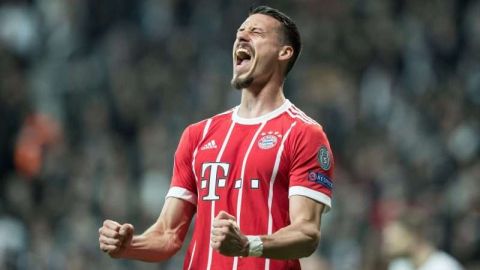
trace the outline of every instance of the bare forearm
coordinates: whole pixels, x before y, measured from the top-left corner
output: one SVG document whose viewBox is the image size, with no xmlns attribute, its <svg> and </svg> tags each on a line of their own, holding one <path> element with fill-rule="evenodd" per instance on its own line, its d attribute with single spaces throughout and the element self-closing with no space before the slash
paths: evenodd
<svg viewBox="0 0 480 270">
<path fill-rule="evenodd" d="M 263 243 L 263 257 L 275 259 L 296 259 L 310 256 L 316 249 L 318 245 L 320 237 L 320 232 L 315 224 L 298 226 L 290 225 L 281 229 L 273 234 L 261 236 L 261 239 Z"/>
<path fill-rule="evenodd" d="M 145 261 L 150 262 L 156 262 L 166 260 L 173 256 L 181 247 L 183 241 L 181 241 L 175 233 L 169 233 L 165 232 L 163 233 L 152 231 L 147 231 L 141 235 L 134 236 L 131 243 L 119 257 L 128 259 L 132 259 Z"/>
<path fill-rule="evenodd" d="M 321 215 L 325 206 L 308 198 L 300 196 L 292 196 L 290 199 L 290 216 L 291 224 L 270 235 L 254 236 L 246 236 L 241 232 L 234 216 L 222 211 L 216 216 L 212 225 L 210 246 L 225 256 L 258 256 L 275 259 L 296 259 L 309 256 L 315 251 L 318 245 L 320 237 L 320 233 Z"/>
<path fill-rule="evenodd" d="M 173 256 L 181 247 L 185 238 L 189 226 L 195 210 L 195 207 L 190 203 L 174 198 L 168 198 L 160 216 L 156 223 L 154 224 L 142 234 L 133 237 L 132 240 L 117 257 L 152 262 L 156 262 L 166 260 Z"/>
</svg>

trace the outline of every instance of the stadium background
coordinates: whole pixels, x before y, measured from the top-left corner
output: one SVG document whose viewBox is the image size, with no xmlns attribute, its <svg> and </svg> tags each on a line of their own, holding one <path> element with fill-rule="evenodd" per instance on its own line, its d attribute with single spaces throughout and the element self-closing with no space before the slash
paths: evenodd
<svg viewBox="0 0 480 270">
<path fill-rule="evenodd" d="M 240 94 L 231 88 L 231 51 L 235 31 L 245 17 L 251 2 L 227 0 L 141 0 L 14 0 L 0 3 L 0 269 L 180 269 L 182 253 L 168 263 L 152 264 L 112 260 L 99 251 L 97 230 L 104 218 L 133 223 L 140 232 L 156 219 L 162 206 L 171 175 L 172 157 L 181 132 L 186 125 L 227 109 L 238 103 Z M 380 230 L 384 222 L 413 207 L 422 208 L 431 221 L 431 232 L 440 247 L 455 256 L 469 269 L 480 269 L 480 126 L 480 2 L 444 0 L 423 1 L 323 0 L 260 1 L 285 11 L 296 21 L 303 36 L 304 50 L 286 85 L 287 97 L 320 122 L 328 133 L 336 159 L 335 196 L 332 210 L 325 218 L 320 248 L 308 262 L 312 269 L 350 270 L 354 269 L 385 270 L 386 259 L 382 256 Z"/>
</svg>

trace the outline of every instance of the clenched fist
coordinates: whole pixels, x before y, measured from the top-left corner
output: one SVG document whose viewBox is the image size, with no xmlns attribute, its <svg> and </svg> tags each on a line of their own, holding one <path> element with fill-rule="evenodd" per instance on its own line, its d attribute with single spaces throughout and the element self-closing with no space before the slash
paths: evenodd
<svg viewBox="0 0 480 270">
<path fill-rule="evenodd" d="M 219 252 L 224 255 L 229 256 L 248 256 L 248 240 L 246 236 L 241 233 L 238 225 L 237 225 L 235 217 L 223 211 L 220 211 L 213 221 L 211 235 L 211 247 Z"/>
<path fill-rule="evenodd" d="M 120 257 L 121 255 L 130 244 L 132 240 L 134 229 L 133 225 L 125 223 L 126 224 L 120 224 L 117 222 L 110 220 L 105 220 L 102 227 L 99 230 L 99 246 L 101 250 L 109 254 L 111 257 L 116 258 Z"/>
</svg>

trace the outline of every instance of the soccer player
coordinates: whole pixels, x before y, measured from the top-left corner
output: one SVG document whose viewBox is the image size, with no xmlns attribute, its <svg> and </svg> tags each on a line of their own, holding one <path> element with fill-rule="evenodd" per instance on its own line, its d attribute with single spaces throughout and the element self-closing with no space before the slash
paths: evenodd
<svg viewBox="0 0 480 270">
<path fill-rule="evenodd" d="M 283 88 L 285 77 L 293 66 L 300 52 L 301 46 L 300 35 L 294 22 L 284 14 L 273 8 L 261 6 L 250 11 L 249 16 L 238 29 L 233 47 L 233 74 L 232 85 L 242 92 L 240 105 L 230 110 L 189 126 L 183 132 L 175 156 L 171 187 L 167 195 L 164 207 L 157 221 L 141 235 L 134 235 L 133 225 L 106 220 L 99 230 L 99 248 L 114 258 L 124 258 L 148 261 L 159 261 L 168 259 L 180 249 L 192 218 L 196 214 L 193 236 L 185 257 L 183 269 L 250 269 L 262 269 L 289 270 L 300 269 L 298 258 L 309 256 L 315 251 L 319 241 L 322 214 L 331 208 L 333 158 L 329 143 L 321 126 L 296 107 L 284 97 Z"/>
</svg>

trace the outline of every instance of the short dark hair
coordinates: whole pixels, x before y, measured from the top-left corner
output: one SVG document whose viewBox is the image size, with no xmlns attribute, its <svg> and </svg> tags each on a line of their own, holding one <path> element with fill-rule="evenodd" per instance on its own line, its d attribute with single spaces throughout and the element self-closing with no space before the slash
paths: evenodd
<svg viewBox="0 0 480 270">
<path fill-rule="evenodd" d="M 294 21 L 289 17 L 285 14 L 274 8 L 267 6 L 259 6 L 250 8 L 248 16 L 255 14 L 261 14 L 266 15 L 272 17 L 281 23 L 283 32 L 283 42 L 293 47 L 293 56 L 289 61 L 287 67 L 285 75 L 287 75 L 294 65 L 300 53 L 301 49 L 301 39 L 300 34 L 296 25 Z"/>
</svg>

